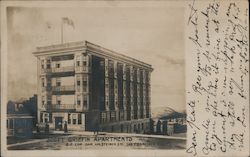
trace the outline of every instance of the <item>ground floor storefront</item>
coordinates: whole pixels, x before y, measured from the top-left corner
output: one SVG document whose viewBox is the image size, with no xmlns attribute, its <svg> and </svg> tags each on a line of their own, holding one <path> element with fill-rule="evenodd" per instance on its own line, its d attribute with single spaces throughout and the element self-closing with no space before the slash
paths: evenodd
<svg viewBox="0 0 250 157">
<path fill-rule="evenodd" d="M 79 112 L 40 112 L 39 117 L 40 120 L 39 123 L 40 126 L 44 125 L 44 128 L 46 124 L 48 126 L 50 130 L 62 130 L 69 131 L 73 130 L 78 131 L 97 131 L 110 132 L 135 133 L 150 133 L 150 119 L 148 118 L 141 119 L 125 120 L 112 120 L 103 122 L 99 115 L 101 115 L 97 112 L 83 112 L 85 113 Z"/>
</svg>

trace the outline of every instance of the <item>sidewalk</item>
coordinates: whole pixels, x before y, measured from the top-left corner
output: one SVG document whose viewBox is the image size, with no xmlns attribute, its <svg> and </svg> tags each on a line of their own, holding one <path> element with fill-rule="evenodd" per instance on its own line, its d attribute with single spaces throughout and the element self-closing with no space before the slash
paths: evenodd
<svg viewBox="0 0 250 157">
<path fill-rule="evenodd" d="M 35 140 L 23 142 L 12 144 L 7 145 L 7 148 L 15 146 L 18 146 L 27 144 L 31 144 L 40 142 L 44 142 L 48 140 L 49 139 L 37 139 Z"/>
<path fill-rule="evenodd" d="M 49 138 L 39 139 L 30 139 L 30 141 L 15 143 L 16 144 L 11 144 L 7 145 L 7 147 L 11 147 L 23 145 L 37 143 L 41 142 L 45 142 L 50 138 L 52 137 L 47 137 Z M 51 132 L 51 134 L 61 134 L 64 132 Z M 64 134 L 69 136 L 66 137 L 73 137 L 77 135 L 68 134 Z"/>
</svg>

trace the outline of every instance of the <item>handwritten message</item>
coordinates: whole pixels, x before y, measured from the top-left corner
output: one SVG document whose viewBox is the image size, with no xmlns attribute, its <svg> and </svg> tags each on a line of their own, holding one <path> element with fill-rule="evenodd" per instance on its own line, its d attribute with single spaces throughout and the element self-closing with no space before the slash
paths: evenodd
<svg viewBox="0 0 250 157">
<path fill-rule="evenodd" d="M 224 1 L 220 0 L 198 1 L 188 1 L 186 13 L 186 70 L 187 112 L 188 140 L 186 152 L 194 156 L 215 155 L 248 155 L 249 147 L 249 25 L 248 2 L 243 0 L 241 1 Z"/>
</svg>

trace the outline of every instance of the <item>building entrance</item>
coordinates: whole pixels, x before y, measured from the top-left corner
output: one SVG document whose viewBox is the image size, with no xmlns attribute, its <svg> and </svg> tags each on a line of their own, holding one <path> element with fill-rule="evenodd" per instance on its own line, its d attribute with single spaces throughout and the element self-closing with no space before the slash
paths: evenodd
<svg viewBox="0 0 250 157">
<path fill-rule="evenodd" d="M 62 130 L 62 128 L 63 122 L 62 124 L 63 117 L 55 117 L 55 130 Z"/>
</svg>

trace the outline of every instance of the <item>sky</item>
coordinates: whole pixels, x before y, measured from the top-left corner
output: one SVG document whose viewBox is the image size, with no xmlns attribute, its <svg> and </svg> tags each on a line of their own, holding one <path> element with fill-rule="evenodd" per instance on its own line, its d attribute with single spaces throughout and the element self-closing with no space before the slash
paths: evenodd
<svg viewBox="0 0 250 157">
<path fill-rule="evenodd" d="M 185 84 L 184 25 L 184 9 L 179 5 L 170 5 L 166 2 L 152 7 L 148 6 L 136 6 L 119 4 L 106 4 L 97 6 L 62 7 L 9 7 L 7 10 L 8 42 L 8 100 L 13 100 L 26 99 L 37 93 L 37 66 L 36 57 L 32 54 L 38 46 L 44 46 L 54 44 L 59 44 L 61 39 L 61 23 L 62 17 L 67 17 L 74 22 L 74 28 L 64 24 L 64 42 L 70 42 L 86 40 L 93 43 L 145 62 L 151 64 L 154 69 L 151 76 L 151 105 L 152 109 L 159 107 L 167 106 L 179 111 L 185 110 Z"/>
</svg>

